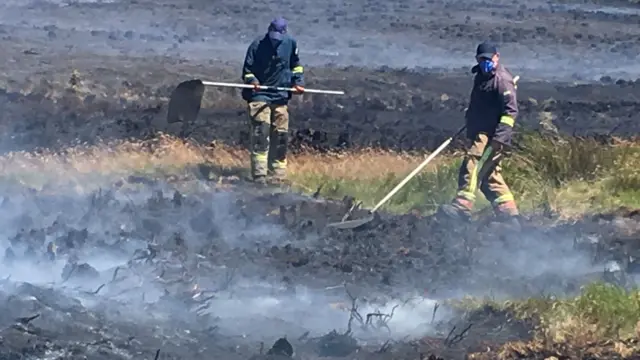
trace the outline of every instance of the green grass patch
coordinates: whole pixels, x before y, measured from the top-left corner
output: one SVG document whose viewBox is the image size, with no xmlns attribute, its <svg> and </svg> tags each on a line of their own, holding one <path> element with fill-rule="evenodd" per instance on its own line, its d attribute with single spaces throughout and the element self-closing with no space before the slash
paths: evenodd
<svg viewBox="0 0 640 360">
<path fill-rule="evenodd" d="M 460 161 L 458 160 L 443 165 L 435 170 L 419 174 L 410 181 L 385 204 L 385 209 L 389 211 L 404 212 L 414 209 L 423 209 L 430 210 L 435 209 L 437 205 L 450 200 L 456 189 L 456 182 L 451 180 L 456 178 Z M 341 198 L 348 194 L 363 202 L 363 206 L 372 207 L 377 203 L 399 183 L 408 174 L 397 174 L 389 173 L 385 176 L 366 181 L 350 179 L 333 178 L 330 174 L 302 174 L 295 174 L 292 178 L 295 187 L 311 189 L 316 189 L 322 185 L 321 195 L 331 198 Z"/>
<path fill-rule="evenodd" d="M 508 312 L 517 320 L 530 320 L 536 324 L 535 334 L 538 339 L 548 342 L 558 343 L 569 342 L 587 343 L 593 341 L 626 339 L 634 337 L 636 333 L 636 327 L 640 319 L 640 290 L 636 288 L 628 290 L 615 285 L 599 282 L 595 282 L 583 287 L 579 295 L 573 298 L 557 299 L 551 296 L 499 302 L 491 299 L 481 299 L 469 297 L 449 302 L 452 307 L 469 312 L 477 311 L 488 307 L 495 310 Z"/>
<path fill-rule="evenodd" d="M 589 210 L 604 210 L 623 205 L 640 208 L 640 144 L 631 143 L 605 144 L 596 140 L 571 137 L 559 138 L 544 137 L 538 134 L 529 133 L 517 138 L 518 149 L 502 163 L 504 177 L 511 188 L 522 210 L 527 211 L 555 210 L 570 216 Z M 416 209 L 429 214 L 440 204 L 450 201 L 456 192 L 458 170 L 461 162 L 459 157 L 445 160 L 434 170 L 425 171 L 414 178 L 384 206 L 385 210 L 399 212 Z M 332 198 L 341 198 L 347 195 L 354 196 L 366 206 L 373 206 L 398 184 L 408 173 L 387 174 L 387 175 L 365 181 L 334 177 L 329 173 L 296 173 L 292 178 L 294 185 L 301 189 L 316 189 L 322 185 L 321 195 Z M 480 209 L 488 205 L 482 194 L 478 192 L 476 208 Z"/>
</svg>

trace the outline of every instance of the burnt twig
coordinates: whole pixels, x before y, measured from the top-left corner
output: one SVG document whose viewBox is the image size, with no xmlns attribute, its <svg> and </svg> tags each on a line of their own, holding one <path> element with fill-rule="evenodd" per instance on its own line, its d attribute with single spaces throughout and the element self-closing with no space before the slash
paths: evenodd
<svg viewBox="0 0 640 360">
<path fill-rule="evenodd" d="M 352 332 L 352 323 L 354 319 L 358 320 L 358 321 L 361 325 L 364 328 L 365 324 L 362 317 L 358 311 L 357 302 L 357 298 L 352 295 L 349 291 L 345 283 L 345 290 L 347 294 L 350 298 L 351 299 L 351 303 L 350 316 L 348 321 L 347 330 L 344 335 L 350 335 Z"/>
<path fill-rule="evenodd" d="M 389 350 L 391 349 L 391 345 L 390 340 L 388 340 L 381 346 L 382 347 L 375 352 L 378 353 L 385 353 Z"/>
<path fill-rule="evenodd" d="M 454 326 L 444 341 L 444 345 L 448 347 L 452 347 L 451 346 L 456 344 L 463 340 L 466 334 L 469 330 L 473 324 L 471 322 L 466 328 L 462 330 L 459 334 L 452 336 L 456 327 Z"/>
<path fill-rule="evenodd" d="M 321 192 L 321 191 L 325 184 L 324 183 L 320 185 L 317 189 L 312 195 L 313 198 L 316 199 L 318 198 Z"/>
<path fill-rule="evenodd" d="M 392 318 L 394 314 L 395 310 L 399 305 L 395 305 L 392 309 L 392 310 L 390 314 L 386 314 L 378 312 L 374 313 L 370 313 L 366 315 L 366 325 L 372 325 L 373 318 L 376 317 L 378 318 L 378 321 L 376 325 L 378 328 L 382 328 L 382 327 L 386 328 L 390 334 L 391 330 L 388 325 L 388 323 Z"/>
<path fill-rule="evenodd" d="M 97 295 L 99 292 L 106 284 L 103 284 L 99 286 L 96 290 L 92 292 L 84 291 L 85 294 L 92 295 Z"/>
<path fill-rule="evenodd" d="M 439 303 L 435 303 L 432 315 L 431 324 L 432 322 L 432 325 L 435 320 L 436 314 L 439 307 Z"/>
<path fill-rule="evenodd" d="M 306 331 L 305 333 L 300 336 L 297 340 L 299 341 L 303 341 L 307 339 L 310 333 L 310 331 Z"/>
<path fill-rule="evenodd" d="M 112 276 L 111 282 L 114 282 L 115 281 L 117 276 L 120 269 L 119 265 L 118 267 L 116 267 Z"/>
<path fill-rule="evenodd" d="M 40 316 L 40 314 L 37 314 L 30 317 L 24 317 L 18 318 L 15 320 L 16 322 L 21 324 L 26 325 L 32 321 Z"/>
</svg>

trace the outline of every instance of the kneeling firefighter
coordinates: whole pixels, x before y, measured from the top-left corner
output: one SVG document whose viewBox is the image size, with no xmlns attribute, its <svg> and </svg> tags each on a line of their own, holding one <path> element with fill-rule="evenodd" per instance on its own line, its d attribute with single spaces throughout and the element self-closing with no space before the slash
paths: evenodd
<svg viewBox="0 0 640 360">
<path fill-rule="evenodd" d="M 518 109 L 516 92 L 517 86 L 513 76 L 499 61 L 500 57 L 496 47 L 489 43 L 485 42 L 478 45 L 476 53 L 477 64 L 471 69 L 475 76 L 469 105 L 465 115 L 468 139 L 472 142 L 466 153 L 459 172 L 458 193 L 451 203 L 441 206 L 440 211 L 448 216 L 469 220 L 475 200 L 475 194 L 479 184 L 482 192 L 492 204 L 496 215 L 504 220 L 516 220 L 519 213 L 514 197 L 502 176 L 500 163 L 504 156 L 504 150 L 511 145 L 513 127 L 518 114 Z"/>
<path fill-rule="evenodd" d="M 296 94 L 304 93 L 304 86 L 303 67 L 300 62 L 297 41 L 287 33 L 287 21 L 282 18 L 276 18 L 270 24 L 267 33 L 250 44 L 247 50 L 242 71 L 242 76 L 245 83 L 254 85 L 254 89 L 243 89 L 242 94 L 243 99 L 248 102 L 248 108 L 250 123 L 251 174 L 254 181 L 260 183 L 266 182 L 267 176 L 272 175 L 278 180 L 284 179 L 286 175 L 289 122 L 288 103 L 292 96 L 292 92 L 272 89 L 260 89 L 260 85 L 279 87 L 294 88 Z"/>
</svg>

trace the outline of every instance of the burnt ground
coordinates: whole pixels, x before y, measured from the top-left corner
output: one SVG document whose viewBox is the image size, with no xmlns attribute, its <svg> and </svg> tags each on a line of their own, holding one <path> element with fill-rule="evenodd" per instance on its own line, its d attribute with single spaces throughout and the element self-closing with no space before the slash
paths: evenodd
<svg viewBox="0 0 640 360">
<path fill-rule="evenodd" d="M 57 73 L 35 74 L 28 82 L 8 83 L 0 95 L 4 110 L 0 116 L 4 150 L 28 150 L 35 146 L 60 147 L 76 141 L 94 143 L 98 139 L 142 138 L 151 136 L 157 131 L 192 137 L 204 143 L 215 141 L 236 145 L 247 145 L 246 114 L 238 89 L 207 88 L 198 120 L 193 124 L 166 124 L 168 98 L 176 85 L 188 77 L 165 70 L 185 69 L 196 77 L 206 77 L 206 68 L 186 65 L 174 68 L 153 58 L 143 61 L 151 73 L 136 78 L 135 71 L 102 68 L 92 71 L 77 64 L 79 84 L 75 91 L 68 83 L 73 76 L 71 66 Z M 463 124 L 463 112 L 468 101 L 470 77 L 465 75 L 445 75 L 433 73 L 390 70 L 312 68 L 308 73 L 308 87 L 331 89 L 346 89 L 346 96 L 307 94 L 291 102 L 291 123 L 292 149 L 303 145 L 323 149 L 350 149 L 369 146 L 408 150 L 433 149 Z M 563 133 L 580 135 L 611 134 L 624 137 L 633 136 L 638 132 L 640 99 L 640 83 L 622 80 L 617 83 L 576 85 L 563 83 L 529 82 L 524 78 L 519 85 L 521 115 L 517 130 L 521 132 L 527 129 L 547 130 L 549 125 Z M 222 79 L 234 79 L 234 67 L 220 65 L 215 72 Z M 142 60 L 126 59 L 125 63 L 135 69 L 142 64 Z M 102 66 L 116 66 L 116 61 L 108 58 Z"/>
<path fill-rule="evenodd" d="M 636 265 L 626 260 L 637 257 L 638 247 L 627 242 L 638 216 L 628 212 L 590 219 L 570 226 L 544 226 L 545 219 L 528 220 L 521 235 L 477 224 L 446 224 L 431 218 L 383 215 L 362 229 L 341 231 L 325 228 L 326 222 L 338 221 L 349 205 L 269 191 L 216 189 L 204 184 L 192 184 L 190 193 L 182 194 L 164 185 L 147 194 L 121 183 L 89 194 L 38 194 L 14 188 L 2 202 L 3 228 L 9 243 L 3 262 L 1 337 L 3 353 L 10 358 L 52 357 L 105 359 L 152 358 L 159 348 L 162 359 L 202 359 L 216 357 L 243 360 L 267 351 L 277 338 L 287 337 L 299 358 L 420 358 L 420 353 L 455 358 L 512 340 L 529 338 L 530 324 L 510 320 L 507 314 L 481 310 L 464 316 L 438 303 L 461 294 L 486 294 L 487 288 L 498 298 L 556 293 L 573 294 L 587 281 L 604 280 L 626 286 L 634 282 L 624 273 Z"/>
<path fill-rule="evenodd" d="M 325 148 L 372 146 L 409 149 L 434 148 L 444 137 L 461 125 L 470 90 L 471 76 L 469 72 L 476 43 L 487 37 L 500 43 L 504 63 L 522 77 L 518 91 L 522 113 L 518 129 L 539 128 L 540 120 L 550 121 L 562 132 L 581 134 L 598 133 L 628 136 L 637 132 L 639 91 L 636 66 L 640 12 L 636 5 L 615 8 L 565 2 L 552 5 L 539 2 L 516 3 L 452 2 L 378 2 L 371 0 L 345 5 L 338 1 L 307 9 L 300 3 L 288 5 L 280 11 L 291 18 L 291 30 L 300 41 L 302 61 L 306 64 L 308 87 L 346 90 L 346 96 L 307 94 L 291 103 L 293 143 Z M 218 140 L 237 144 L 246 144 L 246 114 L 237 89 L 207 88 L 198 124 L 166 126 L 166 98 L 180 81 L 196 78 L 237 83 L 247 41 L 262 33 L 263 25 L 274 15 L 262 5 L 240 5 L 236 2 L 219 1 L 213 10 L 203 1 L 106 2 L 79 2 L 67 7 L 50 1 L 25 5 L 6 2 L 0 17 L 3 49 L 0 81 L 1 119 L 4 150 L 21 150 L 39 146 L 51 147 L 76 141 L 93 142 L 98 138 L 144 137 L 157 130 L 190 135 L 202 141 Z M 250 23 L 234 20 L 242 10 L 257 14 Z M 77 69 L 80 83 L 71 93 L 69 81 Z M 328 36 L 336 40 L 327 44 Z"/>
<path fill-rule="evenodd" d="M 531 325 L 509 320 L 507 314 L 483 311 L 464 316 L 435 302 L 464 295 L 531 296 L 543 293 L 574 294 L 583 283 L 597 278 L 629 285 L 637 256 L 637 215 L 632 212 L 555 226 L 550 219 L 527 219 L 523 234 L 511 234 L 477 223 L 470 225 L 436 223 L 435 219 L 385 215 L 363 230 L 338 232 L 324 228 L 327 221 L 339 220 L 347 206 L 290 194 L 275 195 L 240 184 L 228 191 L 195 182 L 183 199 L 166 184 L 162 198 L 144 186 L 119 183 L 91 196 L 61 187 L 49 193 L 2 185 L 3 283 L 0 289 L 0 345 L 4 358 L 177 359 L 243 359 L 264 357 L 275 340 L 286 335 L 298 358 L 424 359 L 432 355 L 455 359 L 512 339 L 527 339 Z M 261 34 L 269 19 L 279 11 L 290 18 L 307 68 L 307 87 L 346 90 L 346 96 L 304 95 L 291 103 L 293 148 L 350 149 L 366 146 L 402 149 L 431 149 L 461 125 L 471 82 L 469 70 L 475 44 L 487 37 L 500 43 L 505 63 L 523 77 L 519 84 L 521 114 L 518 130 L 555 127 L 566 134 L 635 136 L 638 131 L 638 72 L 636 68 L 640 11 L 633 1 L 582 2 L 382 1 L 254 3 L 234 1 L 138 1 L 6 1 L 0 4 L 0 90 L 1 151 L 57 148 L 104 139 L 147 138 L 159 131 L 191 136 L 202 142 L 246 143 L 245 114 L 238 90 L 208 88 L 197 124 L 166 125 L 167 98 L 178 82 L 196 77 L 212 80 L 239 81 L 239 63 L 249 39 Z M 528 358 L 552 356 L 540 351 Z M 51 242 L 57 246 L 49 255 L 46 250 Z M 604 272 L 613 266 L 623 271 Z"/>
</svg>

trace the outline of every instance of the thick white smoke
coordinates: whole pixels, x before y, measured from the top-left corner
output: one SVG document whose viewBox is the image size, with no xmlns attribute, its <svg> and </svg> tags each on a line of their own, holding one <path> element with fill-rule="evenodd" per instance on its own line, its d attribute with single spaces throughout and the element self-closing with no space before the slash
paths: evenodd
<svg viewBox="0 0 640 360">
<path fill-rule="evenodd" d="M 10 282 L 0 287 L 4 291 L 17 291 L 12 282 L 23 282 L 46 288 L 52 288 L 80 301 L 83 306 L 96 311 L 106 311 L 113 320 L 162 323 L 169 328 L 176 317 L 187 316 L 192 309 L 179 299 L 213 297 L 208 308 L 198 313 L 211 315 L 208 325 L 217 327 L 225 334 L 270 340 L 274 333 L 298 337 L 307 331 L 314 337 L 333 331 L 346 332 L 352 302 L 343 288 L 314 288 L 301 284 L 295 285 L 295 291 L 278 280 L 284 276 L 274 268 L 260 268 L 238 258 L 237 269 L 207 264 L 205 256 L 194 253 L 210 246 L 249 251 L 259 245 L 264 248 L 274 245 L 282 246 L 293 240 L 283 227 L 258 219 L 250 223 L 236 216 L 242 205 L 235 204 L 239 196 L 231 192 L 219 192 L 204 198 L 206 204 L 193 208 L 186 204 L 178 210 L 169 206 L 146 209 L 151 199 L 158 199 L 153 188 L 128 194 L 116 192 L 110 197 L 106 189 L 93 197 L 60 188 L 55 195 L 33 195 L 15 196 L 7 191 L 4 195 L 12 202 L 0 210 L 0 223 L 4 236 L 0 243 L 4 249 L 11 248 L 17 257 L 12 261 L 0 261 L 0 271 L 10 277 Z M 351 325 L 354 336 L 379 341 L 422 335 L 431 331 L 435 301 L 407 293 L 406 297 L 386 300 L 375 305 L 358 298 L 358 312 L 362 317 L 374 313 L 393 315 L 383 319 L 388 327 L 372 326 L 366 331 L 357 321 Z M 188 249 L 186 262 L 208 270 L 199 272 L 188 284 L 171 283 L 172 275 L 181 276 L 180 263 L 168 261 L 164 266 L 168 280 L 159 280 L 155 266 L 144 264 L 144 258 L 130 267 L 130 260 L 146 251 L 147 243 L 162 245 L 177 232 L 181 232 Z M 84 276 L 79 268 L 69 273 L 69 254 L 59 255 L 55 261 L 47 261 L 43 253 L 50 241 L 64 247 L 64 238 L 69 230 L 65 226 L 78 230 L 86 227 L 88 234 L 85 245 L 70 251 L 80 264 L 89 264 L 95 276 Z M 33 257 L 23 255 L 31 241 L 10 243 L 9 239 L 19 232 L 30 233 L 32 229 L 48 233 Z M 159 233 L 145 239 L 144 232 L 140 233 L 142 219 L 157 221 Z M 216 245 L 209 237 L 211 229 L 199 228 L 209 220 L 217 235 Z M 175 295 L 175 300 L 159 302 L 166 289 Z M 204 213 L 210 218 L 198 223 L 191 221 Z M 313 238 L 300 239 L 300 244 L 313 245 Z M 164 201 L 171 201 L 171 192 L 165 187 Z M 23 218 L 24 232 L 16 224 L 16 218 Z M 113 244 L 113 250 L 107 250 L 103 244 Z M 440 311 L 435 319 L 440 319 L 446 312 Z M 366 296 L 379 297 L 383 294 L 370 293 Z M 167 253 L 159 253 L 157 258 L 166 258 Z M 201 231 L 193 231 L 194 223 Z M 95 248 L 96 242 L 102 242 L 102 246 Z M 273 280 L 261 280 L 265 275 Z M 374 315 L 374 326 L 379 319 Z M 123 211 L 129 205 L 133 210 Z M 171 257 L 179 256 L 177 250 Z"/>
</svg>

